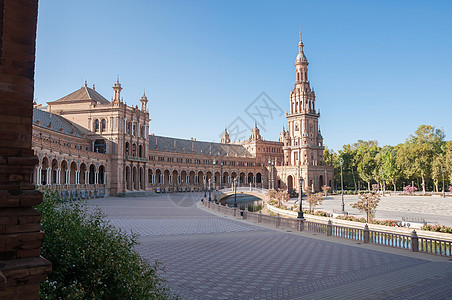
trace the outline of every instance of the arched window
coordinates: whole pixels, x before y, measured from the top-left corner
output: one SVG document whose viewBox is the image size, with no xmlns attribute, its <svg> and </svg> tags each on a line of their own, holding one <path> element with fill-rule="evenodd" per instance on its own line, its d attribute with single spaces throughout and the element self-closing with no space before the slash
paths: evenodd
<svg viewBox="0 0 452 300">
<path fill-rule="evenodd" d="M 94 122 L 94 130 L 95 132 L 99 132 L 99 121 L 97 118 Z"/>
<path fill-rule="evenodd" d="M 102 119 L 101 124 L 101 132 L 105 132 L 106 130 L 106 120 L 104 119 Z"/>
<path fill-rule="evenodd" d="M 130 152 L 129 146 L 129 142 L 126 142 L 125 144 L 125 148 L 126 156 L 129 156 L 129 150 Z"/>
</svg>

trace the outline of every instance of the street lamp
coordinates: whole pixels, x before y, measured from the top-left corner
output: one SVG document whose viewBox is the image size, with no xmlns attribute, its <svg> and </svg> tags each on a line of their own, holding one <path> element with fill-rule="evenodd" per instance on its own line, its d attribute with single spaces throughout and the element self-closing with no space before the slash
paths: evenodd
<svg viewBox="0 0 452 300">
<path fill-rule="evenodd" d="M 445 198 L 445 182 L 444 177 L 445 169 L 443 168 L 441 169 L 442 173 L 443 187 L 442 186 L 443 192 L 443 198 Z"/>
<path fill-rule="evenodd" d="M 206 179 L 204 179 L 204 186 L 203 184 L 204 188 L 204 198 L 206 198 Z"/>
<path fill-rule="evenodd" d="M 382 175 L 383 185 L 382 189 L 383 187 L 382 191 L 382 195 L 384 198 L 385 194 L 385 182 L 384 173 L 385 173 L 383 169 L 382 171 Z"/>
<path fill-rule="evenodd" d="M 237 208 L 236 191 L 237 185 L 237 178 L 234 178 L 233 182 L 234 192 L 234 208 Z"/>
<path fill-rule="evenodd" d="M 327 170 L 326 169 L 324 170 L 325 174 L 325 185 L 324 183 L 325 187 L 325 197 L 327 197 L 327 190 L 328 192 L 327 185 L 328 187 L 327 182 L 328 182 L 327 179 Z"/>
<path fill-rule="evenodd" d="M 222 170 L 223 166 L 223 161 L 221 161 L 220 164 L 220 174 L 221 172 L 220 177 L 220 189 L 223 189 L 223 174 Z"/>
<path fill-rule="evenodd" d="M 302 207 L 302 192 L 303 194 L 302 188 L 304 180 L 301 176 L 299 179 L 299 210 L 297 218 L 300 219 L 304 219 Z"/>
<path fill-rule="evenodd" d="M 269 165 L 268 172 L 268 189 L 271 189 L 271 176 L 270 172 L 271 172 L 270 166 L 271 168 L 271 160 L 272 159 L 268 158 L 268 167 Z"/>
<path fill-rule="evenodd" d="M 275 165 L 275 161 L 276 160 L 272 159 L 271 174 L 271 178 L 272 188 L 274 191 L 274 181 L 273 170 Z"/>
<path fill-rule="evenodd" d="M 341 174 L 341 192 L 342 208 L 342 212 L 346 211 L 345 210 L 344 198 L 343 189 L 343 165 L 344 161 L 343 158 L 340 158 Z"/>
<path fill-rule="evenodd" d="M 213 159 L 213 186 L 215 190 L 216 188 L 216 180 L 215 169 L 216 161 L 217 160 Z"/>
<path fill-rule="evenodd" d="M 209 197 L 209 203 L 211 200 L 211 179 L 209 179 L 208 183 Z"/>
</svg>

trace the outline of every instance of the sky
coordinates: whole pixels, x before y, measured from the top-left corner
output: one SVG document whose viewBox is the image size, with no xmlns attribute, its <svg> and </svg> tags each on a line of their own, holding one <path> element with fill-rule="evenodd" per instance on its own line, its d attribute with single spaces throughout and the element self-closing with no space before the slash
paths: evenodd
<svg viewBox="0 0 452 300">
<path fill-rule="evenodd" d="M 401 144 L 423 123 L 444 129 L 448 141 L 452 135 L 452 1 L 237 1 L 233 0 L 155 1 L 82 0 L 74 1 L 46 0 L 39 3 L 36 54 L 35 101 L 42 104 L 56 100 L 80 88 L 86 82 L 109 100 L 113 95 L 112 87 L 118 74 L 123 88 L 121 95 L 128 105 L 139 105 L 144 89 L 149 100 L 150 134 L 218 142 L 225 128 L 229 128 L 232 140 L 248 138 L 256 121 L 265 140 L 277 140 L 284 125 L 287 129 L 286 113 L 289 108 L 289 95 L 295 80 L 295 60 L 301 27 L 305 53 L 309 62 L 309 80 L 316 93 L 316 106 L 321 114 L 319 123 L 326 147 L 336 151 L 358 140 L 377 140 L 380 146 Z"/>
</svg>

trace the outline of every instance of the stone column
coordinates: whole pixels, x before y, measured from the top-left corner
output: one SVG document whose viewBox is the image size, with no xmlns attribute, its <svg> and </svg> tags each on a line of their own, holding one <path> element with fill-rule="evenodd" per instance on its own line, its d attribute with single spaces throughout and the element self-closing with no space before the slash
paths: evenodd
<svg viewBox="0 0 452 300">
<path fill-rule="evenodd" d="M 40 167 L 36 167 L 36 185 L 41 185 L 41 178 L 42 170 L 40 169 L 43 169 L 39 166 Z"/>
<path fill-rule="evenodd" d="M 61 169 L 57 169 L 56 172 L 56 184 L 59 185 L 61 184 Z"/>
<path fill-rule="evenodd" d="M 52 171 L 51 167 L 48 167 L 46 170 L 46 185 L 51 185 L 52 177 Z"/>
<path fill-rule="evenodd" d="M 42 202 L 42 195 L 30 181 L 30 175 L 38 162 L 31 148 L 34 78 L 35 47 L 37 14 L 37 1 L 29 0 L 1 0 L 0 5 L 0 116 L 0 209 L 2 216 L 0 223 L 0 299 L 39 299 L 39 286 L 51 269 L 51 263 L 40 256 L 40 247 L 44 234 L 40 230 L 40 214 L 32 207 Z"/>
<path fill-rule="evenodd" d="M 70 184 L 70 170 L 66 170 L 65 173 L 66 171 L 66 177 L 65 184 Z"/>
</svg>

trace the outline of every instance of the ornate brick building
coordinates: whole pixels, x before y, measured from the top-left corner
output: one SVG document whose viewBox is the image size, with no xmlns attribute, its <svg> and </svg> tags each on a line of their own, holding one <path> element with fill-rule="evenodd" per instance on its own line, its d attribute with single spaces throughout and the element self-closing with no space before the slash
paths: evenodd
<svg viewBox="0 0 452 300">
<path fill-rule="evenodd" d="M 286 116 L 288 120 L 288 126 L 287 131 L 283 128 L 280 137 L 280 141 L 284 144 L 283 148 L 284 156 L 284 163 L 277 167 L 278 177 L 286 184 L 289 189 L 298 188 L 298 181 L 301 176 L 304 180 L 304 188 L 309 187 L 315 191 L 319 191 L 323 185 L 333 186 L 334 168 L 325 164 L 323 160 L 323 138 L 319 126 L 318 120 L 320 116 L 320 112 L 316 111 L 315 104 L 316 99 L 314 90 L 310 89 L 310 84 L 308 80 L 308 61 L 303 50 L 303 44 L 300 37 L 300 41 L 298 45 L 299 50 L 295 62 L 296 78 L 294 87 L 290 94 L 290 109 Z"/>
<path fill-rule="evenodd" d="M 112 102 L 108 100 L 86 84 L 79 89 L 55 101 L 48 102 L 47 111 L 35 108 L 33 124 L 33 148 L 39 159 L 33 178 L 37 185 L 60 190 L 62 197 L 80 198 L 119 194 L 134 191 L 173 192 L 200 191 L 209 185 L 214 188 L 230 187 L 236 177 L 239 185 L 262 187 L 299 189 L 294 182 L 302 175 L 306 185 L 317 191 L 325 184 L 332 185 L 333 169 L 323 163 L 323 139 L 317 125 L 320 114 L 315 110 L 315 93 L 311 90 L 307 76 L 308 63 L 303 51 L 303 45 L 300 40 L 298 55 L 296 59 L 296 82 L 290 97 L 290 111 L 287 115 L 288 121 L 288 131 L 283 130 L 279 141 L 268 141 L 263 139 L 256 123 L 248 140 L 232 143 L 226 128 L 220 143 L 186 140 L 148 134 L 150 120 L 147 106 L 148 100 L 144 93 L 140 100 L 142 108 L 127 106 L 121 97 L 122 88 L 118 78 L 113 87 Z"/>
</svg>

